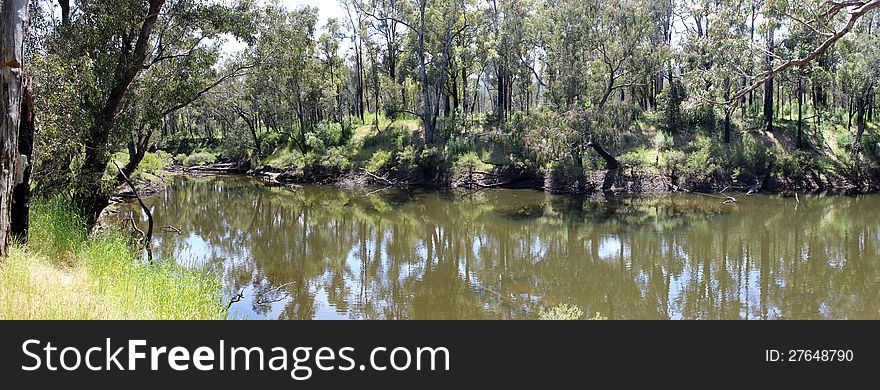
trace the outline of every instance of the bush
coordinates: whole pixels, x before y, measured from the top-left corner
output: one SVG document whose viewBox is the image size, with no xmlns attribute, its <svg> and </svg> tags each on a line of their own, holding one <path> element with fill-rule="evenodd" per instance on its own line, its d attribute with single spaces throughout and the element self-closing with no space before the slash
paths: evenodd
<svg viewBox="0 0 880 390">
<path fill-rule="evenodd" d="M 755 139 L 748 133 L 743 133 L 743 137 L 740 141 L 733 144 L 728 148 L 718 149 L 717 154 L 723 162 L 723 167 L 725 171 L 730 172 L 733 179 L 737 179 L 741 173 L 756 174 L 760 172 L 764 172 L 770 165 L 773 156 L 770 150 L 761 142 Z"/>
<path fill-rule="evenodd" d="M 684 151 L 676 150 L 667 151 L 662 154 L 660 167 L 663 173 L 672 179 L 673 181 L 691 185 L 704 183 L 711 178 L 718 168 L 714 162 L 712 156 L 712 145 L 708 139 L 703 139 L 689 143 L 690 153 L 685 153 Z"/>
<path fill-rule="evenodd" d="M 635 176 L 636 172 L 655 173 L 656 169 L 657 158 L 653 150 L 643 148 L 637 150 L 628 152 L 619 157 L 618 159 L 622 166 L 630 169 L 630 175 Z"/>
<path fill-rule="evenodd" d="M 170 154 L 164 151 L 158 151 L 154 153 L 146 153 L 138 166 L 138 173 L 153 173 L 162 169 L 173 163 L 173 159 Z"/>
<path fill-rule="evenodd" d="M 301 170 L 303 167 L 303 159 L 301 153 L 285 153 L 276 159 L 272 164 L 278 168 L 283 169 L 297 169 Z"/>
<path fill-rule="evenodd" d="M 391 160 L 392 152 L 384 150 L 378 150 L 373 154 L 369 160 L 366 165 L 366 169 L 371 173 L 375 173 L 379 171 L 387 165 Z"/>
<path fill-rule="evenodd" d="M 325 153 L 324 157 L 321 161 L 321 166 L 325 169 L 333 173 L 337 174 L 350 170 L 351 164 L 347 154 L 345 148 L 341 147 L 330 147 Z"/>
<path fill-rule="evenodd" d="M 810 157 L 804 152 L 800 152 L 790 155 L 782 155 L 777 158 L 773 167 L 773 175 L 786 179 L 800 180 L 804 178 L 806 173 L 805 168 L 808 165 Z"/>
<path fill-rule="evenodd" d="M 475 152 L 472 151 L 458 157 L 453 164 L 453 172 L 457 174 L 471 174 L 475 172 L 489 170 L 493 167 L 489 164 L 484 163 L 480 156 Z"/>
<path fill-rule="evenodd" d="M 197 152 L 185 157 L 182 161 L 183 165 L 188 166 L 200 166 L 210 164 L 216 162 L 216 155 L 205 151 L 200 151 L 202 152 Z"/>
</svg>

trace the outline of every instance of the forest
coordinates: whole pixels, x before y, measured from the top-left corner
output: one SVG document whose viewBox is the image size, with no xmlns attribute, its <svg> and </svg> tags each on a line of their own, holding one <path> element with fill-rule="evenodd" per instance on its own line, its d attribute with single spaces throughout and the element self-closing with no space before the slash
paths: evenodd
<svg viewBox="0 0 880 390">
<path fill-rule="evenodd" d="M 275 184 L 335 184 L 346 187 L 453 189 L 526 188 L 561 194 L 695 192 L 821 192 L 872 193 L 880 189 L 880 0 L 847 1 L 803 0 L 338 0 L 344 16 L 322 21 L 317 7 L 291 7 L 273 0 L 6 0 L 2 2 L 3 106 L 0 205 L 0 257 L 28 238 L 29 204 L 40 210 L 67 210 L 90 232 L 121 190 L 161 186 L 166 172 L 209 172 L 250 174 Z"/>
</svg>

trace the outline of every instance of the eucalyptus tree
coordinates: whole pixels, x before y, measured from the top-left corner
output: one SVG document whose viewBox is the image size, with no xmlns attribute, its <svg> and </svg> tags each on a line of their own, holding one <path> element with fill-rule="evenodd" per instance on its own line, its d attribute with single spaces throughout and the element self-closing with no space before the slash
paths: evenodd
<svg viewBox="0 0 880 390">
<path fill-rule="evenodd" d="M 321 118 L 320 107 L 325 71 L 321 70 L 314 37 L 317 18 L 317 8 L 301 8 L 291 12 L 278 5 L 265 8 L 257 43 L 246 55 L 261 64 L 259 70 L 248 77 L 252 90 L 247 99 L 257 103 L 268 115 L 270 127 L 287 133 L 303 155 L 309 151 L 308 134 L 314 132 Z M 338 57 L 328 57 L 334 67 L 340 63 Z M 333 54 L 333 46 L 325 48 L 325 53 Z M 326 38 L 324 44 L 330 44 Z"/>
<path fill-rule="evenodd" d="M 412 0 L 400 6 L 400 14 L 376 14 L 369 10 L 361 9 L 362 13 L 379 22 L 394 22 L 407 27 L 411 47 L 417 62 L 416 78 L 420 84 L 422 99 L 420 112 L 412 112 L 422 118 L 425 144 L 430 145 L 434 143 L 438 117 L 441 111 L 440 105 L 444 88 L 449 76 L 449 70 L 455 41 L 476 23 L 473 13 L 473 0 L 445 0 L 441 1 Z"/>
<path fill-rule="evenodd" d="M 576 166 L 582 167 L 583 152 L 588 148 L 594 149 L 604 161 L 608 169 L 616 169 L 619 164 L 616 158 L 601 145 L 600 137 L 614 126 L 628 126 L 622 119 L 626 115 L 611 115 L 608 109 L 617 93 L 629 88 L 644 86 L 650 71 L 647 66 L 654 53 L 650 39 L 652 26 L 646 9 L 634 1 L 620 1 L 616 2 L 559 0 L 549 2 L 546 8 L 545 33 L 550 93 L 558 111 L 572 113 L 575 118 L 572 124 L 571 150 Z M 632 104 L 622 99 L 617 105 L 624 107 Z"/>
<path fill-rule="evenodd" d="M 850 94 L 852 95 L 854 116 L 856 123 L 856 130 L 850 154 L 856 155 L 862 151 L 864 134 L 867 128 L 868 112 L 872 107 L 878 83 L 880 83 L 880 38 L 880 26 L 871 25 L 876 22 L 871 18 L 871 24 L 867 23 L 857 26 L 852 35 L 844 39 L 841 43 L 840 51 L 843 62 L 839 68 L 849 79 Z"/>
<path fill-rule="evenodd" d="M 211 67 L 219 49 L 216 41 L 228 33 L 247 39 L 250 33 L 252 0 L 242 0 L 224 4 L 207 0 L 98 0 L 69 2 L 70 8 L 41 53 L 51 57 L 51 61 L 78 65 L 80 72 L 92 81 L 88 85 L 76 84 L 73 92 L 81 95 L 81 109 L 76 112 L 83 130 L 79 135 L 80 150 L 74 153 L 73 167 L 65 168 L 72 160 L 61 156 L 57 159 L 44 155 L 44 164 L 58 166 L 59 171 L 73 171 L 73 200 L 92 224 L 105 206 L 116 181 L 103 179 L 111 153 L 119 143 L 144 144 L 146 130 L 141 133 L 138 117 L 154 124 L 156 114 L 143 111 L 154 96 L 146 91 L 162 89 L 162 96 L 176 98 L 153 104 L 164 108 L 155 111 L 174 110 L 176 106 L 189 104 L 204 89 L 218 81 L 202 78 Z"/>
</svg>

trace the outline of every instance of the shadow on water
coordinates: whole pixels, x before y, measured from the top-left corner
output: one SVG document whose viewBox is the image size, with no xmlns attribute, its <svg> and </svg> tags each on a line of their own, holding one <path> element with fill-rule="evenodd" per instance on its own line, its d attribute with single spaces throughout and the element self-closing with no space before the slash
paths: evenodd
<svg viewBox="0 0 880 390">
<path fill-rule="evenodd" d="M 802 197 L 800 206 L 793 199 L 774 196 L 747 197 L 734 205 L 724 205 L 715 197 L 688 195 L 597 199 L 555 196 L 529 190 L 489 190 L 466 194 L 392 191 L 354 192 L 331 187 L 271 188 L 245 177 L 213 177 L 209 178 L 176 178 L 166 194 L 149 199 L 158 226 L 173 225 L 183 231 L 158 233 L 153 244 L 157 255 L 174 258 L 183 264 L 211 269 L 223 277 L 228 296 L 243 291 L 245 299 L 232 305 L 232 316 L 259 319 L 498 319 L 536 318 L 539 307 L 568 303 L 613 319 L 766 319 L 880 318 L 880 197 Z M 133 204 L 125 213 L 141 214 Z"/>
</svg>

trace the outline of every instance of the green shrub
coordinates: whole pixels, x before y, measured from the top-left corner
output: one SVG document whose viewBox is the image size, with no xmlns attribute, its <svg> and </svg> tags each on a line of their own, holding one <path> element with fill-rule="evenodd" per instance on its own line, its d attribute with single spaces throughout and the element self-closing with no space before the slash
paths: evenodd
<svg viewBox="0 0 880 390">
<path fill-rule="evenodd" d="M 373 154 L 369 160 L 366 165 L 366 169 L 371 173 L 375 173 L 379 171 L 387 165 L 391 160 L 392 152 L 385 150 L 378 150 Z"/>
<path fill-rule="evenodd" d="M 797 180 L 802 179 L 805 175 L 805 167 L 808 163 L 810 157 L 804 152 L 799 152 L 791 155 L 783 155 L 776 158 L 773 168 L 773 174 L 778 177 Z"/>
<path fill-rule="evenodd" d="M 658 150 L 663 151 L 671 149 L 674 147 L 674 138 L 669 134 L 663 131 L 659 131 L 655 134 L 654 141 L 654 145 Z"/>
<path fill-rule="evenodd" d="M 200 151 L 202 152 L 197 152 L 185 157 L 182 161 L 183 165 L 188 166 L 200 166 L 214 163 L 216 160 L 216 155 L 205 151 Z"/>
<path fill-rule="evenodd" d="M 630 174 L 634 176 L 637 172 L 654 173 L 657 169 L 657 158 L 653 150 L 643 148 L 638 150 L 630 151 L 617 158 L 622 166 L 630 169 Z"/>
<path fill-rule="evenodd" d="M 662 172 L 673 180 L 682 184 L 699 184 L 708 180 L 716 171 L 718 167 L 714 162 L 712 156 L 712 147 L 708 139 L 703 139 L 696 141 L 690 143 L 688 153 L 680 150 L 672 150 L 662 153 L 660 160 L 660 167 Z"/>
<path fill-rule="evenodd" d="M 771 151 L 761 142 L 757 140 L 749 133 L 743 133 L 742 139 L 726 147 L 717 148 L 716 152 L 723 164 L 724 171 L 731 172 L 732 179 L 737 179 L 740 173 L 746 173 L 755 174 L 765 170 L 770 166 L 770 162 L 773 158 Z"/>
<path fill-rule="evenodd" d="M 351 164 L 345 149 L 344 147 L 330 147 L 325 153 L 325 155 L 321 162 L 322 167 L 334 173 L 341 173 L 347 171 L 351 168 Z"/>
<path fill-rule="evenodd" d="M 303 159 L 301 153 L 285 153 L 273 161 L 272 164 L 276 167 L 282 169 L 296 169 L 301 170 L 303 167 Z"/>
<path fill-rule="evenodd" d="M 458 174 L 469 174 L 474 172 L 491 170 L 492 166 L 489 164 L 484 163 L 480 156 L 476 152 L 472 151 L 460 156 L 453 162 L 453 171 Z"/>
<path fill-rule="evenodd" d="M 154 153 L 146 153 L 138 166 L 138 171 L 140 172 L 153 173 L 165 168 L 173 163 L 173 159 L 170 154 L 164 151 L 158 151 Z"/>
</svg>

